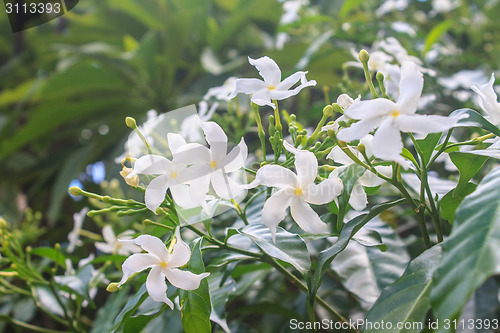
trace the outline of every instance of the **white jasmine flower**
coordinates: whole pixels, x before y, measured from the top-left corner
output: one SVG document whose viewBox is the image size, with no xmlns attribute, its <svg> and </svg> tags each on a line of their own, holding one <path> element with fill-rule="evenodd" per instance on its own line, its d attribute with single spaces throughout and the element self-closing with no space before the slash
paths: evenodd
<svg viewBox="0 0 500 333">
<path fill-rule="evenodd" d="M 314 154 L 308 151 L 296 149 L 285 141 L 284 145 L 286 149 L 295 155 L 295 162 L 296 174 L 290 170 L 281 166 L 275 165 L 266 165 L 259 169 L 253 182 L 247 186 L 251 188 L 261 185 L 275 187 L 279 189 L 265 202 L 262 213 L 262 221 L 270 230 L 274 241 L 275 239 L 277 225 L 285 218 L 287 208 L 290 207 L 291 216 L 295 221 L 304 231 L 315 234 L 326 231 L 327 226 L 309 204 L 314 204 L 319 205 L 328 203 L 338 197 L 342 190 L 342 183 L 340 179 L 336 177 L 331 177 L 316 185 L 314 182 L 317 175 L 318 163 Z"/>
<path fill-rule="evenodd" d="M 396 102 L 384 98 L 362 101 L 352 106 L 346 111 L 346 115 L 353 119 L 359 119 L 359 122 L 353 124 L 348 128 L 341 129 L 338 134 L 338 139 L 347 142 L 360 139 L 369 134 L 369 132 L 377 128 L 373 140 L 372 150 L 375 157 L 385 160 L 398 162 L 405 167 L 409 166 L 401 155 L 403 144 L 400 132 L 413 132 L 423 134 L 439 132 L 446 130 L 454 126 L 459 119 L 432 115 L 420 115 L 416 114 L 418 103 L 423 87 L 423 75 L 418 71 L 415 62 L 404 62 L 401 68 L 401 78 L 399 86 L 400 93 Z"/>
<path fill-rule="evenodd" d="M 190 142 L 199 142 L 203 140 L 201 125 L 202 122 L 205 122 L 210 120 L 218 107 L 219 103 L 214 103 L 209 109 L 208 103 L 204 100 L 199 103 L 199 107 L 198 114 L 194 114 L 187 117 L 183 120 L 181 124 L 180 135 L 184 138 Z"/>
<path fill-rule="evenodd" d="M 351 106 L 357 103 L 361 100 L 361 95 L 357 95 L 359 96 L 354 100 L 348 95 L 344 93 L 344 94 L 339 95 L 336 102 L 344 111 L 344 112 Z M 344 114 L 343 114 L 335 120 L 333 124 L 327 125 L 322 127 L 321 131 L 327 131 L 331 129 L 332 129 L 337 133 L 339 129 L 339 122 L 342 121 L 346 122 L 350 120 L 350 118 Z"/>
<path fill-rule="evenodd" d="M 496 125 L 500 125 L 500 103 L 498 103 L 498 98 L 496 93 L 494 89 L 495 77 L 493 73 L 489 81 L 489 82 L 479 87 L 473 86 L 470 88 L 480 97 L 479 104 L 480 106 L 487 115 L 490 121 L 492 121 Z"/>
<path fill-rule="evenodd" d="M 267 105 L 276 108 L 271 100 L 282 100 L 298 94 L 303 88 L 316 85 L 316 80 L 307 81 L 306 76 L 307 72 L 297 72 L 291 75 L 287 78 L 281 81 L 281 71 L 275 61 L 266 56 L 258 59 L 249 58 L 249 62 L 258 69 L 260 74 L 264 80 L 256 79 L 237 79 L 235 83 L 236 87 L 229 97 L 233 98 L 239 93 L 252 94 L 251 101 L 256 104 L 262 106 Z M 300 85 L 295 88 L 290 90 L 291 87 L 296 84 L 300 79 Z"/>
<path fill-rule="evenodd" d="M 442 77 L 438 79 L 438 83 L 447 89 L 451 91 L 461 88 L 469 89 L 473 84 L 479 84 L 477 83 L 483 84 L 487 82 L 488 78 L 482 70 L 462 70 L 449 77 Z"/>
<path fill-rule="evenodd" d="M 379 16 L 385 15 L 386 13 L 397 10 L 398 11 L 402 11 L 408 7 L 409 1 L 407 0 L 386 0 L 376 11 L 376 15 Z"/>
<path fill-rule="evenodd" d="M 76 213 L 73 214 L 74 226 L 72 230 L 68 235 L 69 244 L 67 249 L 68 253 L 72 253 L 74 250 L 76 246 L 80 246 L 84 243 L 80 240 L 80 234 L 79 234 L 86 216 L 89 210 L 86 206 L 80 212 Z"/>
<path fill-rule="evenodd" d="M 235 89 L 236 88 L 235 83 L 237 79 L 236 77 L 229 77 L 221 86 L 215 87 L 210 88 L 207 92 L 203 97 L 203 100 L 208 100 L 213 97 L 217 100 L 230 100 L 230 96 L 231 94 Z"/>
<path fill-rule="evenodd" d="M 149 295 L 155 302 L 165 302 L 172 310 L 174 306 L 172 301 L 166 297 L 167 286 L 165 282 L 165 278 L 173 285 L 178 288 L 186 290 L 194 290 L 198 288 L 201 280 L 209 275 L 209 273 L 204 273 L 197 275 L 191 272 L 179 270 L 178 267 L 184 266 L 190 260 L 191 252 L 189 246 L 180 238 L 180 230 L 176 229 L 176 241 L 170 254 L 162 240 L 156 237 L 148 235 L 142 235 L 132 240 L 122 240 L 122 242 L 132 242 L 140 247 L 148 253 L 137 253 L 132 255 L 124 261 L 122 266 L 123 276 L 117 287 L 119 287 L 125 283 L 131 275 L 142 271 L 148 268 L 151 268 L 146 281 L 146 287 Z"/>
<path fill-rule="evenodd" d="M 294 22 L 299 19 L 299 12 L 302 6 L 307 5 L 309 1 L 307 0 L 291 0 L 283 2 L 283 8 L 284 12 L 280 19 L 280 25 L 286 25 Z M 284 45 L 289 39 L 289 34 L 285 32 L 279 32 L 276 37 L 276 49 L 283 49 Z"/>
<path fill-rule="evenodd" d="M 131 235 L 134 234 L 134 230 L 127 230 L 120 234 L 116 238 L 114 231 L 110 225 L 105 225 L 102 230 L 103 237 L 105 242 L 96 242 L 95 247 L 100 251 L 104 253 L 110 253 L 122 255 L 126 256 L 136 252 L 140 252 L 141 250 L 137 245 L 129 243 L 120 242 L 120 240 L 127 240 L 132 239 Z"/>
</svg>

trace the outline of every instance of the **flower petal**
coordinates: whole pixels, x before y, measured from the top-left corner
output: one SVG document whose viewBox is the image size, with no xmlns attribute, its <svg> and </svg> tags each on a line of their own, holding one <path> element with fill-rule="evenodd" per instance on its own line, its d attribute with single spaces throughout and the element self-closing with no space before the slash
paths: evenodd
<svg viewBox="0 0 500 333">
<path fill-rule="evenodd" d="M 495 77 L 493 72 L 488 83 L 478 88 L 477 86 L 472 86 L 471 89 L 479 95 L 480 99 L 479 103 L 481 108 L 489 115 L 496 124 L 500 124 L 500 105 L 498 102 L 498 97 L 495 91 L 493 86 L 495 82 Z"/>
<path fill-rule="evenodd" d="M 167 287 L 165 280 L 165 276 L 160 266 L 153 267 L 148 275 L 146 282 L 146 288 L 150 297 L 156 302 L 165 302 L 171 309 L 175 308 L 173 302 L 169 299 L 168 299 L 166 295 Z"/>
<path fill-rule="evenodd" d="M 205 134 L 206 139 L 210 146 L 210 150 L 213 160 L 218 163 L 223 160 L 227 153 L 227 137 L 223 130 L 217 123 L 213 122 L 205 122 L 201 124 L 201 125 Z"/>
<path fill-rule="evenodd" d="M 286 210 L 290 204 L 292 197 L 291 192 L 290 194 L 291 189 L 282 189 L 273 194 L 265 203 L 263 208 L 262 215 L 262 222 L 271 230 L 272 237 L 275 242 L 276 228 L 281 221 L 285 218 L 286 214 Z"/>
<path fill-rule="evenodd" d="M 266 56 L 256 59 L 248 58 L 250 63 L 258 69 L 259 73 L 264 79 L 265 83 L 268 85 L 276 86 L 280 83 L 281 79 L 281 72 L 279 67 L 274 60 Z"/>
<path fill-rule="evenodd" d="M 435 115 L 423 115 L 415 114 L 413 115 L 401 115 L 396 118 L 396 122 L 399 128 L 403 132 L 411 132 L 423 134 L 442 132 L 454 127 L 460 118 L 456 117 L 447 117 Z"/>
<path fill-rule="evenodd" d="M 276 86 L 276 90 L 284 91 L 289 89 L 295 84 L 300 81 L 301 78 L 306 76 L 307 72 L 299 71 L 289 76 Z"/>
<path fill-rule="evenodd" d="M 140 174 L 148 175 L 163 174 L 173 169 L 171 161 L 162 156 L 150 154 L 138 158 L 134 164 L 133 171 L 126 177 L 130 178 L 135 175 Z"/>
<path fill-rule="evenodd" d="M 256 104 L 262 106 L 267 105 L 273 108 L 273 110 L 276 106 L 272 103 L 269 89 L 265 88 L 264 88 L 254 93 L 251 97 L 251 101 Z"/>
<path fill-rule="evenodd" d="M 160 175 L 151 181 L 147 187 L 145 193 L 145 203 L 148 209 L 149 209 L 156 214 L 156 210 L 161 204 L 165 199 L 166 192 L 169 187 L 167 177 L 164 175 Z"/>
<path fill-rule="evenodd" d="M 173 268 L 180 267 L 188 263 L 191 255 L 191 251 L 188 245 L 182 240 L 180 232 L 180 228 L 177 227 L 175 237 L 176 235 L 176 242 L 173 248 L 172 253 L 167 264 L 167 268 Z"/>
<path fill-rule="evenodd" d="M 368 204 L 367 196 L 363 187 L 357 182 L 353 185 L 352 191 L 349 200 L 349 204 L 351 205 L 354 210 L 360 211 L 366 208 L 367 202 Z"/>
<path fill-rule="evenodd" d="M 316 234 L 324 232 L 327 230 L 327 225 L 323 222 L 315 211 L 303 200 L 296 196 L 294 196 L 290 205 L 291 209 L 291 213 L 292 217 L 295 221 L 304 231 L 312 234 Z"/>
<path fill-rule="evenodd" d="M 127 281 L 130 276 L 147 268 L 152 267 L 159 264 L 158 258 L 150 254 L 142 253 L 137 253 L 139 254 L 134 254 L 129 257 L 123 262 L 122 267 L 123 275 L 121 280 L 118 285 L 118 288 Z"/>
<path fill-rule="evenodd" d="M 393 110 L 397 109 L 397 105 L 392 101 L 388 99 L 382 98 L 378 98 L 372 100 L 360 101 L 352 105 L 347 109 L 345 111 L 345 115 L 353 119 L 366 119 L 373 118 L 385 115 L 389 113 Z"/>
<path fill-rule="evenodd" d="M 167 140 L 169 148 L 173 155 L 174 155 L 185 146 L 187 145 L 186 141 L 185 140 L 180 134 L 171 132 L 167 134 Z M 193 120 L 195 120 L 194 117 Z"/>
<path fill-rule="evenodd" d="M 380 125 L 383 120 L 383 117 L 376 117 L 372 118 L 363 119 L 356 123 L 353 123 L 350 127 L 346 128 L 342 128 L 337 134 L 337 138 L 342 141 L 348 142 L 360 139 L 369 134 L 369 132 L 373 130 Z"/>
<path fill-rule="evenodd" d="M 393 117 L 387 117 L 382 123 L 376 132 L 374 136 L 372 148 L 374 156 L 381 159 L 389 161 L 403 162 L 404 164 L 404 159 L 400 155 L 402 151 L 403 145 L 399 129 L 395 126 Z"/>
<path fill-rule="evenodd" d="M 205 201 L 205 198 L 209 190 L 210 178 L 210 173 L 208 173 L 201 177 L 199 177 L 190 182 L 190 196 L 195 203 L 200 204 Z"/>
<path fill-rule="evenodd" d="M 222 164 L 224 168 L 224 172 L 229 173 L 241 169 L 244 165 L 246 161 L 248 154 L 248 148 L 243 138 L 242 138 L 240 142 L 237 146 L 233 148 L 229 154 L 227 154 L 221 164 Z"/>
<path fill-rule="evenodd" d="M 370 187 L 375 187 L 381 185 L 386 181 L 381 178 L 380 178 L 376 175 L 370 171 L 366 171 L 360 178 L 359 177 L 356 183 L 357 183 L 363 186 Z M 392 167 L 390 166 L 376 166 L 375 169 L 382 174 L 388 177 L 392 177 Z"/>
<path fill-rule="evenodd" d="M 331 202 L 335 198 L 339 196 L 343 188 L 343 183 L 339 178 L 332 177 L 325 180 L 318 184 L 311 184 L 307 187 L 302 196 L 305 201 L 309 203 L 318 205 L 325 204 Z"/>
<path fill-rule="evenodd" d="M 237 79 L 235 82 L 235 90 L 230 94 L 228 98 L 231 99 L 235 97 L 238 93 L 252 94 L 266 87 L 266 83 L 259 79 L 251 78 L 249 79 Z"/>
<path fill-rule="evenodd" d="M 115 242 L 116 241 L 116 237 L 111 226 L 109 225 L 105 225 L 102 230 L 103 237 L 106 243 L 111 244 Z"/>
<path fill-rule="evenodd" d="M 113 246 L 108 243 L 99 242 L 95 242 L 94 246 L 95 244 L 96 249 L 104 253 L 112 253 L 113 251 Z"/>
<path fill-rule="evenodd" d="M 422 92 L 424 81 L 422 73 L 418 71 L 417 66 L 414 62 L 410 61 L 404 61 L 401 67 L 401 77 L 399 85 L 399 96 L 397 100 L 398 110 L 403 114 L 413 114 L 417 111 L 418 102 Z"/>
<path fill-rule="evenodd" d="M 234 199 L 240 194 L 243 189 L 240 184 L 238 184 L 235 180 L 228 176 L 228 174 L 224 172 L 224 169 L 220 169 L 213 172 L 210 176 L 212 186 L 216 194 L 221 198 L 228 200 Z"/>
<path fill-rule="evenodd" d="M 190 188 L 188 185 L 182 184 L 178 184 L 176 185 L 170 186 L 170 190 L 172 195 L 172 197 L 176 204 L 184 209 L 188 209 L 193 208 L 199 206 L 199 203 L 194 201 L 191 196 L 190 193 Z"/>
<path fill-rule="evenodd" d="M 292 146 L 288 142 L 284 141 L 284 146 L 287 150 L 295 155 L 295 166 L 297 173 L 298 185 L 307 185 L 313 183 L 317 175 L 318 169 L 318 163 L 317 159 L 313 153 L 309 151 L 305 150 L 300 150 Z"/>
<path fill-rule="evenodd" d="M 169 262 L 170 255 L 164 243 L 160 238 L 149 235 L 142 235 L 130 241 L 124 240 L 120 240 L 123 242 L 131 242 L 140 246 L 143 250 L 147 251 L 150 255 L 154 255 L 162 262 Z"/>
<path fill-rule="evenodd" d="M 204 273 L 197 275 L 193 273 L 188 271 L 183 271 L 175 268 L 173 269 L 164 269 L 163 271 L 167 278 L 170 283 L 176 287 L 185 290 L 196 290 L 199 286 L 202 279 L 210 275 L 209 273 Z"/>
<path fill-rule="evenodd" d="M 327 158 L 333 160 L 334 162 L 342 164 L 343 166 L 347 166 L 352 164 L 355 163 L 352 159 L 343 152 L 341 147 L 337 146 L 335 146 L 330 152 L 327 156 Z M 349 149 L 354 155 L 360 154 L 358 151 L 353 149 L 352 149 L 349 145 L 347 149 Z"/>
<path fill-rule="evenodd" d="M 247 185 L 247 188 L 253 188 L 259 185 L 264 185 L 270 187 L 276 187 L 280 188 L 289 187 L 295 187 L 297 180 L 297 176 L 290 170 L 281 166 L 275 165 L 265 165 L 258 170 L 255 179 L 251 184 Z"/>
</svg>

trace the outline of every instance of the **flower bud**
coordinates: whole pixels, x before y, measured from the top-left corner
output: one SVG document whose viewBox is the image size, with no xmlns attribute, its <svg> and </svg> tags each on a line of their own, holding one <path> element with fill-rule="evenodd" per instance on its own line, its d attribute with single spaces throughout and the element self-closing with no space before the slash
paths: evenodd
<svg viewBox="0 0 500 333">
<path fill-rule="evenodd" d="M 332 106 L 333 105 L 328 105 L 324 107 L 323 111 L 323 115 L 324 117 L 328 117 L 332 115 L 333 114 L 333 110 L 334 110 Z"/>
<path fill-rule="evenodd" d="M 127 126 L 128 127 L 132 129 L 136 129 L 137 128 L 137 124 L 135 119 L 131 117 L 126 117 L 125 121 Z"/>
<path fill-rule="evenodd" d="M 363 154 L 366 152 L 366 149 L 364 144 L 360 143 L 357 147 L 358 151 Z"/>
<path fill-rule="evenodd" d="M 71 195 L 76 196 L 82 195 L 82 191 L 79 187 L 75 186 L 69 188 L 69 191 Z"/>
<path fill-rule="evenodd" d="M 344 114 L 344 111 L 340 105 L 336 103 L 333 103 L 332 105 L 332 109 L 336 112 L 342 114 Z"/>
<path fill-rule="evenodd" d="M 120 283 L 114 282 L 112 283 L 111 283 L 107 286 L 106 291 L 111 292 L 109 293 L 113 293 L 119 290 L 118 284 Z"/>
<path fill-rule="evenodd" d="M 369 57 L 369 53 L 364 49 L 362 49 L 359 53 L 359 59 L 364 65 L 364 63 L 368 63 Z"/>
<path fill-rule="evenodd" d="M 133 170 L 134 169 L 123 166 L 122 171 L 119 172 L 119 173 L 123 178 L 128 185 L 133 187 L 137 187 L 139 183 L 139 176 L 137 175 L 131 176 L 133 177 L 128 177 L 129 174 L 132 173 Z"/>
</svg>

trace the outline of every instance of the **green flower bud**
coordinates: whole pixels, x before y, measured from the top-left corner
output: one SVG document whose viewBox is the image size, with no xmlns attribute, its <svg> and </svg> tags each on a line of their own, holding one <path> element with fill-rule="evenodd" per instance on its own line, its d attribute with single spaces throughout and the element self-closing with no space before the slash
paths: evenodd
<svg viewBox="0 0 500 333">
<path fill-rule="evenodd" d="M 369 59 L 369 53 L 364 49 L 362 49 L 359 53 L 359 60 L 363 63 L 367 63 Z"/>
<path fill-rule="evenodd" d="M 127 126 L 128 127 L 132 129 L 136 129 L 137 128 L 137 124 L 135 119 L 131 117 L 126 117 L 125 121 Z"/>
<path fill-rule="evenodd" d="M 83 191 L 78 187 L 76 186 L 74 186 L 69 188 L 69 192 L 74 196 L 77 196 L 82 195 Z"/>
<path fill-rule="evenodd" d="M 111 283 L 107 286 L 106 290 L 111 293 L 113 293 L 119 290 L 118 284 L 120 283 L 114 282 L 112 283 Z"/>
<path fill-rule="evenodd" d="M 324 107 L 323 111 L 323 115 L 324 117 L 328 117 L 332 115 L 333 114 L 333 110 L 334 110 L 332 106 L 333 105 L 328 105 Z"/>
<path fill-rule="evenodd" d="M 332 106 L 333 110 L 338 113 L 343 114 L 344 114 L 344 111 L 337 103 L 333 103 Z"/>
</svg>

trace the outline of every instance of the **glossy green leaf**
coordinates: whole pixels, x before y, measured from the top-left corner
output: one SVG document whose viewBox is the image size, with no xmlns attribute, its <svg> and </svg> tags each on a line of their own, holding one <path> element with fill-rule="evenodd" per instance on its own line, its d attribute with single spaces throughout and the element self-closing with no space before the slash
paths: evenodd
<svg viewBox="0 0 500 333">
<path fill-rule="evenodd" d="M 460 174 L 459 181 L 457 186 L 453 192 L 453 196 L 458 196 L 463 193 L 468 183 L 481 168 L 488 158 L 484 156 L 470 154 L 459 152 L 454 152 L 449 154 L 452 161 L 458 169 Z"/>
<path fill-rule="evenodd" d="M 453 21 L 449 20 L 445 20 L 438 24 L 430 31 L 425 40 L 424 48 L 423 52 L 424 54 L 428 52 L 432 47 L 435 43 L 437 43 L 446 32 L 452 27 Z"/>
<path fill-rule="evenodd" d="M 333 246 L 322 251 L 319 255 L 314 273 L 310 273 L 306 278 L 309 292 L 308 293 L 308 310 L 310 314 L 313 311 L 316 294 L 321 284 L 322 278 L 328 266 L 339 253 L 344 250 L 349 242 L 360 229 L 373 218 L 385 210 L 405 202 L 405 199 L 399 199 L 374 206 L 369 212 L 358 216 L 346 223 L 343 228 L 338 239 Z"/>
<path fill-rule="evenodd" d="M 465 115 L 469 116 L 460 120 L 455 127 L 476 127 L 481 128 L 490 132 L 500 137 L 500 129 L 487 120 L 479 113 L 471 109 L 464 108 L 462 109 L 456 110 L 450 114 L 450 117 Z"/>
<path fill-rule="evenodd" d="M 305 274 L 309 271 L 311 263 L 309 253 L 305 243 L 299 235 L 288 232 L 280 227 L 277 227 L 276 234 L 276 242 L 273 242 L 269 228 L 262 224 L 251 224 L 240 230 L 240 233 L 248 237 L 263 251 L 267 254 L 273 257 L 291 264 L 299 271 L 303 274 Z"/>
<path fill-rule="evenodd" d="M 432 274 L 440 262 L 442 249 L 440 245 L 435 245 L 410 262 L 403 275 L 397 281 L 385 288 L 380 296 L 366 315 L 366 321 L 374 323 L 378 322 L 403 323 L 401 324 L 423 322 L 427 313 L 430 308 L 430 289 L 432 278 Z M 391 330 L 384 326 L 384 329 L 368 329 L 364 331 L 367 333 L 385 333 L 418 332 L 418 329 L 398 329 L 395 324 Z"/>
<path fill-rule="evenodd" d="M 431 302 L 435 317 L 441 322 L 445 319 L 456 319 L 472 294 L 491 276 L 500 273 L 500 167 L 492 171 L 480 182 L 475 191 L 464 199 L 456 211 L 454 225 L 450 235 L 443 244 L 443 258 L 433 277 L 431 293 Z M 441 332 L 450 331 L 441 327 Z"/>
<path fill-rule="evenodd" d="M 418 146 L 422 152 L 423 154 L 424 160 L 425 165 L 429 162 L 433 152 L 436 147 L 437 146 L 442 135 L 441 133 L 430 133 L 423 139 L 416 140 Z"/>
<path fill-rule="evenodd" d="M 199 288 L 195 290 L 181 290 L 180 296 L 181 314 L 181 319 L 184 330 L 187 333 L 198 333 L 211 332 L 210 316 L 211 312 L 211 304 L 208 283 L 206 278 L 201 281 Z M 188 264 L 188 270 L 196 274 L 202 274 L 205 270 L 201 250 L 202 239 L 198 238 L 194 243 L 192 250 L 191 258 Z"/>
<path fill-rule="evenodd" d="M 112 333 L 117 332 L 122 326 L 125 322 L 139 307 L 146 299 L 149 296 L 147 292 L 145 284 L 144 283 L 134 296 L 126 303 L 124 307 L 116 317 L 113 325 L 110 331 Z"/>
<path fill-rule="evenodd" d="M 401 155 L 405 158 L 411 161 L 414 165 L 418 166 L 419 165 L 412 153 L 407 149 L 405 148 L 404 147 Z"/>
<path fill-rule="evenodd" d="M 53 248 L 45 247 L 38 247 L 40 248 L 36 248 L 32 249 L 31 254 L 41 256 L 49 259 L 55 262 L 59 265 L 64 268 L 66 268 L 65 259 L 66 258 L 64 254 L 59 250 L 59 251 Z"/>
<path fill-rule="evenodd" d="M 462 192 L 455 196 L 453 194 L 454 190 L 449 191 L 440 201 L 439 203 L 441 216 L 446 220 L 447 220 L 451 223 L 453 223 L 455 212 L 459 205 L 465 197 L 474 191 L 477 185 L 469 182 L 462 191 Z"/>
</svg>

